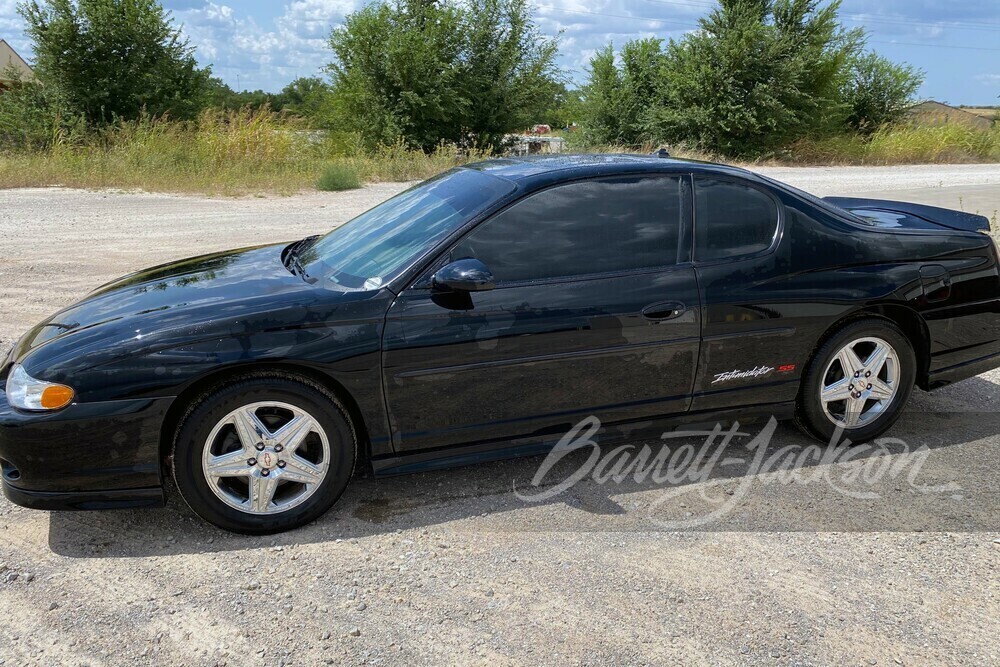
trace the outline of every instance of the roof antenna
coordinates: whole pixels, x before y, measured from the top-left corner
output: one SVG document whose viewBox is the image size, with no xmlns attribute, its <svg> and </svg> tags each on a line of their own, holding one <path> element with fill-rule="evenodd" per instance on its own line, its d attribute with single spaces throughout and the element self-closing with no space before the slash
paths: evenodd
<svg viewBox="0 0 1000 667">
<path fill-rule="evenodd" d="M 669 158 L 670 156 L 669 152 L 664 148 L 660 148 L 660 149 L 650 154 L 659 158 Z"/>
</svg>

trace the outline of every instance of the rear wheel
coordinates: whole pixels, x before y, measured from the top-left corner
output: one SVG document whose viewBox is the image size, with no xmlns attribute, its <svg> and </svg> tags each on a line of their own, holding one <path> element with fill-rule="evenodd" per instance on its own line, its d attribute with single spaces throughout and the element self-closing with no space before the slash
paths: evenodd
<svg viewBox="0 0 1000 667">
<path fill-rule="evenodd" d="M 838 429 L 843 429 L 844 437 L 856 442 L 872 439 L 884 433 L 899 417 L 912 391 L 916 375 L 916 360 L 912 345 L 900 329 L 887 320 L 866 319 L 845 326 L 826 341 L 817 351 L 803 379 L 797 406 L 797 424 L 809 434 L 828 442 Z"/>
<path fill-rule="evenodd" d="M 218 526 L 231 531 L 252 534 L 266 534 L 290 529 L 314 520 L 330 508 L 346 488 L 352 474 L 356 457 L 356 440 L 346 412 L 331 392 L 307 380 L 280 375 L 258 375 L 235 383 L 203 396 L 191 409 L 179 429 L 174 449 L 174 476 L 180 493 L 195 513 Z"/>
</svg>

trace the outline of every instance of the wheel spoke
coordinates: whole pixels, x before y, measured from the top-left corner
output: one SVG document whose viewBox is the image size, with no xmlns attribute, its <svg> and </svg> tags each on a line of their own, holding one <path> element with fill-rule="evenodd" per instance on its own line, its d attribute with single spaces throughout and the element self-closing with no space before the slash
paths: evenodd
<svg viewBox="0 0 1000 667">
<path fill-rule="evenodd" d="M 866 370 L 872 373 L 872 377 L 878 376 L 886 362 L 890 351 L 887 345 L 878 344 L 869 356 L 864 365 Z"/>
<path fill-rule="evenodd" d="M 872 387 L 870 391 L 871 398 L 881 400 L 890 400 L 894 394 L 894 389 L 880 379 L 874 377 L 869 380 Z"/>
<path fill-rule="evenodd" d="M 260 513 L 266 512 L 270 507 L 275 490 L 279 481 L 276 475 L 261 476 L 256 474 L 249 477 L 249 494 L 248 503 L 252 511 Z"/>
<path fill-rule="evenodd" d="M 214 477 L 228 477 L 245 476 L 250 474 L 251 468 L 248 464 L 248 456 L 245 451 L 241 450 L 212 458 L 206 465 L 207 470 L 210 475 Z"/>
<path fill-rule="evenodd" d="M 847 428 L 852 428 L 858 425 L 861 418 L 865 402 L 863 399 L 850 398 L 847 402 L 844 417 L 844 421 Z"/>
<path fill-rule="evenodd" d="M 253 450 L 254 446 L 264 437 L 268 435 L 268 431 L 256 416 L 255 412 L 250 409 L 242 409 L 233 414 L 233 422 L 239 439 L 245 450 L 249 451 Z"/>
<path fill-rule="evenodd" d="M 825 403 L 848 400 L 850 398 L 851 392 L 850 386 L 851 378 L 845 378 L 825 387 L 824 387 L 821 393 L 821 400 Z"/>
<path fill-rule="evenodd" d="M 852 346 L 848 345 L 842 349 L 838 356 L 843 371 L 846 376 L 850 377 L 864 368 L 864 364 L 854 351 Z"/>
<path fill-rule="evenodd" d="M 293 454 L 284 459 L 286 465 L 281 471 L 281 478 L 284 480 L 297 482 L 305 484 L 317 484 L 322 480 L 323 472 L 321 468 L 297 455 Z"/>
<path fill-rule="evenodd" d="M 312 431 L 315 430 L 315 423 L 311 417 L 303 414 L 295 417 L 280 429 L 272 435 L 276 443 L 281 445 L 288 454 L 293 453 Z"/>
</svg>

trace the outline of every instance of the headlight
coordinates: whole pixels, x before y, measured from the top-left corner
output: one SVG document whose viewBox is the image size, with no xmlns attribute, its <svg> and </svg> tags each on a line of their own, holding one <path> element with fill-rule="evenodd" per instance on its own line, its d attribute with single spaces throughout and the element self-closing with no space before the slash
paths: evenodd
<svg viewBox="0 0 1000 667">
<path fill-rule="evenodd" d="M 17 409 L 39 411 L 60 409 L 70 404 L 75 396 L 74 390 L 68 386 L 36 380 L 29 375 L 19 363 L 12 368 L 6 382 L 6 393 L 9 404 Z"/>
</svg>

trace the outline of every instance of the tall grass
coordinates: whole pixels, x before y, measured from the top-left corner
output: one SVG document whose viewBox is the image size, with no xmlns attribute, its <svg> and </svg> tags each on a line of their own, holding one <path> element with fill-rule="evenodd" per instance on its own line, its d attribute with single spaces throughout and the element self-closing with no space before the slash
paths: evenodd
<svg viewBox="0 0 1000 667">
<path fill-rule="evenodd" d="M 48 149 L 0 155 L 0 188 L 59 185 L 70 187 L 105 187 L 186 193 L 190 192 L 232 195 L 263 192 L 288 194 L 315 187 L 320 177 L 331 168 L 354 174 L 364 182 L 420 180 L 462 163 L 486 157 L 483 153 L 464 153 L 444 145 L 432 154 L 409 150 L 402 145 L 387 147 L 372 154 L 364 154 L 341 135 L 331 137 L 302 129 L 294 120 L 266 110 L 243 111 L 206 111 L 193 123 L 146 117 L 133 122 L 122 122 L 91 134 L 76 133 L 57 136 Z"/>
<path fill-rule="evenodd" d="M 0 188 L 59 185 L 73 187 L 106 187 L 170 192 L 236 195 L 254 193 L 290 193 L 318 188 L 339 189 L 369 182 L 422 180 L 461 163 L 488 158 L 489 152 L 470 152 L 443 145 L 431 154 L 410 150 L 399 144 L 364 153 L 350 134 L 309 132 L 292 119 L 266 110 L 206 111 L 193 123 L 146 117 L 133 122 L 123 122 L 96 132 L 59 130 L 46 147 L 0 154 Z M 854 164 L 879 165 L 946 162 L 951 163 L 1000 161 L 1000 125 L 983 131 L 957 124 L 934 127 L 901 126 L 882 129 L 867 139 L 854 134 L 799 142 L 765 162 L 781 164 Z M 635 148 L 616 146 L 579 146 L 570 138 L 569 149 L 585 152 L 635 152 Z M 682 147 L 670 149 L 678 157 L 726 160 Z M 651 144 L 637 150 L 647 153 L 659 147 Z"/>
<path fill-rule="evenodd" d="M 867 138 L 852 134 L 817 140 L 802 140 L 793 145 L 786 159 L 798 164 L 836 164 L 885 165 L 931 163 L 967 163 L 1000 161 L 1000 125 L 996 124 L 990 129 L 979 129 L 959 124 L 945 124 L 931 127 L 907 125 L 883 128 Z"/>
</svg>

